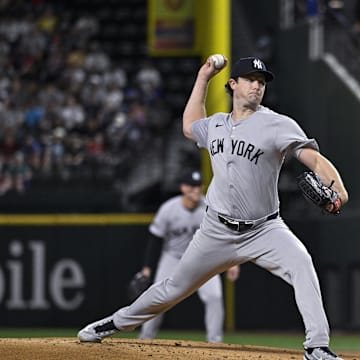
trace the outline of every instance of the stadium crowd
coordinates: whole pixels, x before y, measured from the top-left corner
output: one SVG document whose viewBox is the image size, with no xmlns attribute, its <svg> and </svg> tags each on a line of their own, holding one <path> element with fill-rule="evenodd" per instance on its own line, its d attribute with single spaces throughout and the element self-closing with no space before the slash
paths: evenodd
<svg viewBox="0 0 360 360">
<path fill-rule="evenodd" d="M 139 159 L 154 146 L 168 128 L 171 117 L 171 111 L 163 99 L 162 81 L 161 74 L 152 64 L 150 59 L 145 59 L 136 72 L 129 74 L 102 50 L 101 43 L 95 39 L 100 27 L 96 18 L 85 14 L 75 18 L 61 2 L 47 2 L 39 0 L 14 2 L 2 0 L 0 4 L 1 19 L 0 30 L 0 196 L 11 190 L 23 193 L 34 179 L 65 182 L 81 178 L 92 179 L 96 177 L 119 178 L 126 176 L 128 167 L 134 166 L 134 159 Z"/>
</svg>

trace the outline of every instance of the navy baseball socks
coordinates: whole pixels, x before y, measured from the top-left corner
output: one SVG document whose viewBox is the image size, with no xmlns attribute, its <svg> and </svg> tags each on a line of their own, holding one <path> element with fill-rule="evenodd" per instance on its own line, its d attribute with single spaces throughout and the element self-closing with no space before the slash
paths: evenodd
<svg viewBox="0 0 360 360">
<path fill-rule="evenodd" d="M 78 339 L 82 342 L 101 342 L 104 337 L 110 336 L 120 331 L 115 327 L 112 316 L 110 316 L 95 322 L 88 325 L 78 332 Z"/>
<path fill-rule="evenodd" d="M 328 348 L 330 347 L 317 347 L 315 348 L 311 348 L 305 349 L 304 358 L 302 359 L 307 360 L 343 360 L 343 359 L 339 357 Z"/>
</svg>

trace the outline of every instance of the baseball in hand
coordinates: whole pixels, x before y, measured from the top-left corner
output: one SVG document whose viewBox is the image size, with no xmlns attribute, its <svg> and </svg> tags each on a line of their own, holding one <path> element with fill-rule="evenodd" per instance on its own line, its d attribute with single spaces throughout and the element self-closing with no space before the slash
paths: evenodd
<svg viewBox="0 0 360 360">
<path fill-rule="evenodd" d="M 224 67 L 225 63 L 225 59 L 223 55 L 221 54 L 215 54 L 211 56 L 211 58 L 213 62 L 216 69 L 222 69 Z"/>
</svg>

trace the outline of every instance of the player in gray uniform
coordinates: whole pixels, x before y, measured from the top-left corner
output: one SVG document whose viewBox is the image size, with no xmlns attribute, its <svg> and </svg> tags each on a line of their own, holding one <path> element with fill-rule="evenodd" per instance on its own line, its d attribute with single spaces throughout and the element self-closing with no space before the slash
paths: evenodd
<svg viewBox="0 0 360 360">
<path fill-rule="evenodd" d="M 149 228 L 150 234 L 148 248 L 146 253 L 145 262 L 142 272 L 145 276 L 151 276 L 152 270 L 156 265 L 159 253 L 161 252 L 160 260 L 154 278 L 154 282 L 160 281 L 167 277 L 175 267 L 188 246 L 195 232 L 199 227 L 205 213 L 205 203 L 202 194 L 202 180 L 200 172 L 196 171 L 187 171 L 183 176 L 180 182 L 181 195 L 176 196 L 163 203 L 157 212 L 152 223 Z M 205 324 L 208 342 L 216 343 L 223 341 L 223 330 L 224 314 L 221 277 L 216 275 L 198 289 L 198 294 L 205 307 Z M 160 328 L 164 314 L 162 314 L 143 324 L 139 337 L 143 339 L 154 339 Z M 227 277 L 233 281 L 237 279 L 239 272 L 239 266 L 234 266 L 228 270 Z"/>
<path fill-rule="evenodd" d="M 258 58 L 242 58 L 233 65 L 230 78 L 226 86 L 232 97 L 232 113 L 216 113 L 207 118 L 205 103 L 209 82 L 221 69 L 216 68 L 210 56 L 199 70 L 193 89 L 183 114 L 183 130 L 185 135 L 209 151 L 214 175 L 206 195 L 207 211 L 201 225 L 177 266 L 167 278 L 153 285 L 134 302 L 109 316 L 86 326 L 77 334 L 81 341 L 97 341 L 116 332 L 133 329 L 172 307 L 192 293 L 214 275 L 222 272 L 234 265 L 250 261 L 284 280 L 293 287 L 296 302 L 305 327 L 304 360 L 341 360 L 329 348 L 329 327 L 323 304 L 318 280 L 311 257 L 303 244 L 290 230 L 279 215 L 278 178 L 286 154 L 291 154 L 313 172 L 317 173 L 325 185 L 330 186 L 339 194 L 343 206 L 348 200 L 348 195 L 338 172 L 329 160 L 320 154 L 316 140 L 308 138 L 300 127 L 293 119 L 275 112 L 261 105 L 267 83 L 275 77 Z"/>
</svg>

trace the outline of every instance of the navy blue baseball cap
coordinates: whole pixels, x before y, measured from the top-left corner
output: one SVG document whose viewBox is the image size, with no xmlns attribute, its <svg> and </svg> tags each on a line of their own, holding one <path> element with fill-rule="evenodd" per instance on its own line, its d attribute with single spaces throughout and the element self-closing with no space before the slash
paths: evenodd
<svg viewBox="0 0 360 360">
<path fill-rule="evenodd" d="M 194 186 L 198 186 L 203 184 L 201 173 L 199 171 L 193 170 L 194 171 L 189 171 L 184 174 L 181 179 L 180 182 L 183 184 Z"/>
<path fill-rule="evenodd" d="M 243 77 L 250 74 L 258 72 L 258 73 L 262 73 L 265 77 L 265 82 L 269 82 L 273 80 L 275 76 L 271 71 L 267 70 L 266 66 L 263 61 L 258 58 L 254 57 L 247 57 L 245 58 L 241 58 L 233 64 L 231 72 L 231 78 L 236 79 L 239 77 Z"/>
</svg>

